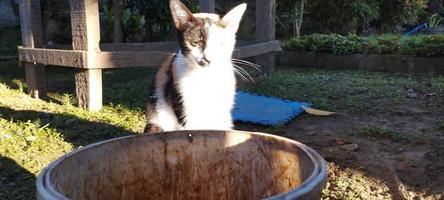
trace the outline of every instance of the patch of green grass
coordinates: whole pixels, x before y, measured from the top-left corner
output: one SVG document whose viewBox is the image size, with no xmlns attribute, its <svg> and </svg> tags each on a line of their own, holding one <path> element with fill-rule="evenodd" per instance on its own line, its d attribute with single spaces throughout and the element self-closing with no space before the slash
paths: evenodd
<svg viewBox="0 0 444 200">
<path fill-rule="evenodd" d="M 275 96 L 292 100 L 308 101 L 318 108 L 331 110 L 342 109 L 355 112 L 358 111 L 367 111 L 377 109 L 386 109 L 380 106 L 382 102 L 388 101 L 394 104 L 405 103 L 407 100 L 405 94 L 408 88 L 415 88 L 418 81 L 402 75 L 361 71 L 341 71 L 311 70 L 302 72 L 293 70 L 283 70 L 269 76 L 261 77 L 256 85 L 247 88 L 249 91 L 268 96 Z"/>
<path fill-rule="evenodd" d="M 443 121 L 439 123 L 437 127 L 439 131 L 440 130 L 444 130 L 444 121 Z"/>
<path fill-rule="evenodd" d="M 444 96 L 444 76 L 439 76 L 437 77 L 433 77 L 429 80 L 431 80 L 431 84 L 433 91 L 434 92 L 438 95 L 440 96 Z"/>
<path fill-rule="evenodd" d="M 406 139 L 405 136 L 401 135 L 401 134 L 396 132 L 392 130 L 387 128 L 373 127 L 366 127 L 361 129 L 357 132 L 360 134 L 369 137 L 381 138 L 388 139 L 392 141 L 397 142 L 403 141 Z"/>
<path fill-rule="evenodd" d="M 0 67 L 0 199 L 28 199 L 35 196 L 35 176 L 50 162 L 75 148 L 104 140 L 122 136 L 141 133 L 145 125 L 144 108 L 146 101 L 147 89 L 153 70 L 129 70 L 111 71 L 111 73 L 104 73 L 105 97 L 105 106 L 100 112 L 89 112 L 77 107 L 74 92 L 74 88 L 70 87 L 63 88 L 63 93 L 50 94 L 49 102 L 32 98 L 25 94 L 26 85 L 22 77 L 24 73 L 23 69 L 12 63 Z M 50 88 L 56 86 L 74 85 L 73 80 L 73 71 L 53 68 L 48 68 L 47 75 Z"/>
</svg>

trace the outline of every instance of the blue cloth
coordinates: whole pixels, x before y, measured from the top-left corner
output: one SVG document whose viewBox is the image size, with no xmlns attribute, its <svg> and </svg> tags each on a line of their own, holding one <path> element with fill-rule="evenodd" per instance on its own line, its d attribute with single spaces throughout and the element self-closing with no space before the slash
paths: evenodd
<svg viewBox="0 0 444 200">
<path fill-rule="evenodd" d="M 268 97 L 242 92 L 237 92 L 235 100 L 235 104 L 233 112 L 233 118 L 235 121 L 239 121 L 255 123 L 265 125 L 277 125 L 285 123 L 304 112 L 301 106 L 309 107 L 311 105 L 309 103 L 301 102 L 294 102 L 287 100 L 277 98 L 273 97 Z"/>
</svg>

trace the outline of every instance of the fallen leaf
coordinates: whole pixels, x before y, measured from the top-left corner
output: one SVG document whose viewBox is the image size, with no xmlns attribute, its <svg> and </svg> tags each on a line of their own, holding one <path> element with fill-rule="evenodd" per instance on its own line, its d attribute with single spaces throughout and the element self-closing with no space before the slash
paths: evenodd
<svg viewBox="0 0 444 200">
<path fill-rule="evenodd" d="M 313 115 L 322 116 L 329 116 L 335 114 L 334 112 L 325 111 L 311 108 L 303 106 L 301 106 L 305 111 L 306 112 Z"/>
</svg>

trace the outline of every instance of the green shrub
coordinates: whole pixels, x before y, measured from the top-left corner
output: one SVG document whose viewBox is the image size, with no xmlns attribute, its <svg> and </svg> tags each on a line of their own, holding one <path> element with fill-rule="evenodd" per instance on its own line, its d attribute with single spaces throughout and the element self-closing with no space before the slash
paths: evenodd
<svg viewBox="0 0 444 200">
<path fill-rule="evenodd" d="M 397 35 L 392 35 L 386 34 L 388 35 L 383 35 L 376 37 L 375 38 L 374 42 L 371 46 L 370 52 L 371 51 L 372 53 L 381 54 L 391 54 L 396 53 L 401 49 L 400 42 L 399 44 L 401 36 Z"/>
<path fill-rule="evenodd" d="M 309 42 L 308 41 L 305 37 L 295 37 L 288 40 L 284 41 L 283 42 L 283 46 L 289 49 L 298 51 L 303 50 L 308 50 L 307 45 L 308 47 Z"/>
<path fill-rule="evenodd" d="M 414 54 L 418 56 L 443 56 L 444 54 L 444 35 L 433 35 L 429 36 L 417 36 L 413 39 L 406 41 L 405 45 L 405 53 L 412 54 Z"/>
<path fill-rule="evenodd" d="M 305 36 L 297 38 L 293 38 L 283 43 L 284 48 L 290 50 L 301 50 L 319 52 L 329 53 L 333 53 L 339 55 L 346 55 L 353 54 L 361 52 L 362 46 L 366 44 L 366 41 L 362 38 L 358 36 L 354 35 L 347 35 L 345 36 L 337 34 L 328 34 L 330 35 L 322 34 L 312 34 L 314 35 Z"/>
<path fill-rule="evenodd" d="M 296 51 L 307 51 L 329 53 L 339 55 L 362 54 L 372 53 L 373 54 L 404 54 L 416 56 L 444 56 L 444 35 L 424 35 L 408 37 L 397 35 L 382 35 L 378 36 L 362 37 L 355 35 L 322 34 L 321 34 L 315 34 L 306 36 L 298 38 L 293 38 L 282 43 L 285 50 Z"/>
</svg>

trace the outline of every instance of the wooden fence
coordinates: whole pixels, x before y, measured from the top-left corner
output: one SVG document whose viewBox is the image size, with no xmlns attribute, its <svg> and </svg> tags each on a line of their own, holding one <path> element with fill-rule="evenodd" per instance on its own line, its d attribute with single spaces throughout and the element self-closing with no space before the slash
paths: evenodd
<svg viewBox="0 0 444 200">
<path fill-rule="evenodd" d="M 28 91 L 35 99 L 46 95 L 46 84 L 45 65 L 72 67 L 80 69 L 75 75 L 76 89 L 76 94 L 79 105 L 91 111 L 99 111 L 102 107 L 102 70 L 107 69 L 133 67 L 154 67 L 159 66 L 167 56 L 175 52 L 178 46 L 176 42 L 136 43 L 100 44 L 99 0 L 69 0 L 70 4 L 71 25 L 72 31 L 72 46 L 67 48 L 53 49 L 45 48 L 43 37 L 40 0 L 19 0 L 23 46 L 18 46 L 19 60 L 25 68 Z M 275 52 L 280 50 L 280 43 L 275 40 L 275 22 L 276 0 L 256 0 L 256 41 L 241 41 L 234 52 L 234 57 L 241 58 L 256 56 L 256 63 L 264 67 L 264 73 L 270 73 L 274 70 L 275 60 Z M 215 12 L 215 0 L 200 0 L 201 12 Z"/>
</svg>

